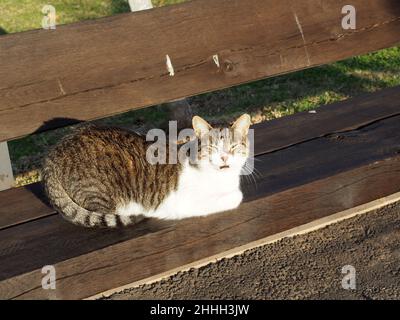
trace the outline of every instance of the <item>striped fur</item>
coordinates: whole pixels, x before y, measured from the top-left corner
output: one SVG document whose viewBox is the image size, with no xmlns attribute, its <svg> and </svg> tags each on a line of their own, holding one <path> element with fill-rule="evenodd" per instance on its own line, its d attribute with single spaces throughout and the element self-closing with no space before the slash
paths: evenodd
<svg viewBox="0 0 400 320">
<path fill-rule="evenodd" d="M 133 132 L 118 128 L 109 128 L 90 125 L 79 129 L 71 135 L 66 137 L 50 151 L 44 162 L 42 170 L 42 178 L 47 195 L 55 209 L 65 218 L 75 224 L 87 227 L 112 227 L 124 226 L 136 223 L 143 219 L 143 216 L 116 216 L 116 207 L 125 201 L 135 200 L 147 209 L 154 209 L 158 207 L 169 192 L 176 189 L 180 166 L 164 164 L 150 165 L 146 160 L 145 155 L 148 144 L 144 138 Z"/>
</svg>

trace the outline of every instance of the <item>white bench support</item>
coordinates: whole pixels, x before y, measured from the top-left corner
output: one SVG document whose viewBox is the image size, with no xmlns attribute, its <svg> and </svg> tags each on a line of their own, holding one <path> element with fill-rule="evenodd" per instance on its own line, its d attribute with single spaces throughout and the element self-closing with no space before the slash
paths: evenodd
<svg viewBox="0 0 400 320">
<path fill-rule="evenodd" d="M 130 8 L 132 12 L 137 11 L 145 10 L 153 8 L 152 1 L 150 0 L 129 0 L 129 2 Z"/>
<path fill-rule="evenodd" d="M 0 142 L 0 191 L 8 189 L 14 186 L 14 178 L 8 149 L 7 142 Z"/>
</svg>

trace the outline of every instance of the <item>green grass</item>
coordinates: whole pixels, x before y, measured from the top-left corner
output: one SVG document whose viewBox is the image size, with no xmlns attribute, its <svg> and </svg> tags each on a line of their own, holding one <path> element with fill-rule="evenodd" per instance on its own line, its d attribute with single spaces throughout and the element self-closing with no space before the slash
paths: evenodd
<svg viewBox="0 0 400 320">
<path fill-rule="evenodd" d="M 216 121 L 230 121 L 239 114 L 247 112 L 252 115 L 253 121 L 258 122 L 299 112 L 314 109 L 319 106 L 348 98 L 366 92 L 372 92 L 383 88 L 400 85 L 400 47 L 395 47 L 329 65 L 288 74 L 190 98 L 189 100 L 195 113 Z M 62 24 L 101 17 L 129 11 L 128 0 L 55 0 L 51 2 L 57 9 L 57 24 Z M 13 162 L 14 169 L 17 174 L 37 168 L 40 160 L 48 148 L 54 144 L 64 135 L 73 129 L 70 127 L 23 138 L 9 143 L 10 152 Z M 40 28 L 42 16 L 41 7 L 49 1 L 29 0 L 0 0 L 0 34 L 2 29 L 6 32 L 16 32 Z M 145 128 L 162 125 L 168 118 L 168 111 L 160 105 L 145 109 L 126 113 L 101 120 L 102 123 L 139 128 Z M 153 0 L 154 6 L 159 6 L 182 2 L 184 0 Z"/>
<path fill-rule="evenodd" d="M 85 20 L 98 18 L 124 12 L 130 11 L 128 1 L 126 0 L 35 0 L 0 0 L 0 33 L 12 33 L 41 28 L 41 23 L 43 16 L 42 9 L 44 5 L 49 4 L 53 5 L 56 9 L 57 25 L 65 24 Z M 153 6 L 160 6 L 174 4 L 184 2 L 184 0 L 152 0 Z"/>
</svg>

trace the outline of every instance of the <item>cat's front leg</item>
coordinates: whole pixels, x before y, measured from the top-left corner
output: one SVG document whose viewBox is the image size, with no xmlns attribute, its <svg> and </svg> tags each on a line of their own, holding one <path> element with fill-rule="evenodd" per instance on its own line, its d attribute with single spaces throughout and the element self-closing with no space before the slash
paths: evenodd
<svg viewBox="0 0 400 320">
<path fill-rule="evenodd" d="M 219 195 L 215 195 L 206 199 L 202 199 L 201 201 L 194 204 L 193 202 L 187 203 L 184 210 L 179 214 L 179 218 L 199 216 L 205 216 L 207 215 L 234 209 L 238 207 L 242 201 L 243 197 L 242 191 L 238 190 L 232 192 L 226 193 Z"/>
<path fill-rule="evenodd" d="M 241 191 L 239 190 L 238 190 L 233 192 L 227 193 L 218 198 L 217 199 L 217 210 L 220 211 L 225 211 L 234 209 L 238 207 L 241 203 L 243 199 L 243 195 Z"/>
</svg>

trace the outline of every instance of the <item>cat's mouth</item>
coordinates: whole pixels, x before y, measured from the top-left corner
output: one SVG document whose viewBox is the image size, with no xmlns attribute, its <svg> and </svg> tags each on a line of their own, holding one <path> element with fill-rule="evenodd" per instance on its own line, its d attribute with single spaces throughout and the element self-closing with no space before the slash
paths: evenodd
<svg viewBox="0 0 400 320">
<path fill-rule="evenodd" d="M 224 166 L 220 166 L 221 171 L 223 169 L 228 169 L 229 167 L 229 165 L 222 165 Z"/>
</svg>

